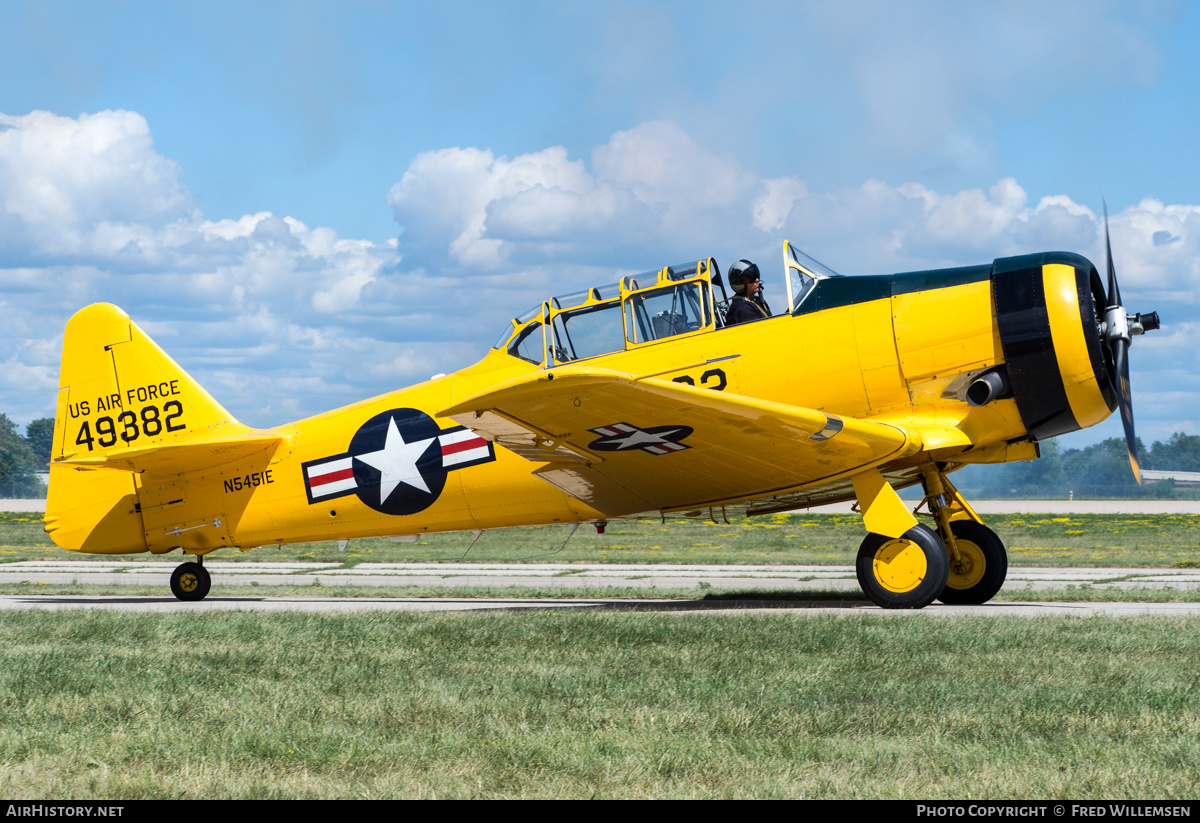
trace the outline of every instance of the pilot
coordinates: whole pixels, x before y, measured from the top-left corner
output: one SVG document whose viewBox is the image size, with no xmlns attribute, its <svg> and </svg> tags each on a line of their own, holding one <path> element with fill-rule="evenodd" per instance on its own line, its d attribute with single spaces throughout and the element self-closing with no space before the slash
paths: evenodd
<svg viewBox="0 0 1200 823">
<path fill-rule="evenodd" d="M 762 286 L 758 268 L 754 263 L 743 259 L 731 265 L 728 274 L 728 281 L 735 294 L 730 303 L 726 316 L 726 326 L 762 319 L 773 315 L 762 294 Z"/>
</svg>

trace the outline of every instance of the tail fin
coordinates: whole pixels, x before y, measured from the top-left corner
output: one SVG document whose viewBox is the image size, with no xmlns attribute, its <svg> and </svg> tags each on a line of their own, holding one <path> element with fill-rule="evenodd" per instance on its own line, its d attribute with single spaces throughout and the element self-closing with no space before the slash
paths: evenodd
<svg viewBox="0 0 1200 823">
<path fill-rule="evenodd" d="M 78 311 L 67 324 L 64 339 L 52 457 L 52 463 L 74 458 L 101 457 L 110 451 L 200 440 L 231 434 L 244 434 L 247 430 L 146 335 L 121 309 L 110 304 L 95 304 Z"/>
<path fill-rule="evenodd" d="M 204 468 L 270 447 L 280 438 L 249 429 L 237 421 L 116 306 L 96 303 L 77 312 L 67 324 L 64 337 L 45 525 L 55 542 L 66 549 L 106 553 L 138 552 L 147 549 L 135 472 L 174 474 Z"/>
</svg>

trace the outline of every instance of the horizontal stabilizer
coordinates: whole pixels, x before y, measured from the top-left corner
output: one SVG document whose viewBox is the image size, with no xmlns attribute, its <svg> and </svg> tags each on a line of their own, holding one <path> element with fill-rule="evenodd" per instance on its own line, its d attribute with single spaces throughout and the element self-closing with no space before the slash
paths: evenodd
<svg viewBox="0 0 1200 823">
<path fill-rule="evenodd" d="M 59 461 L 55 464 L 85 468 L 106 468 L 154 474 L 180 474 L 234 463 L 275 446 L 282 438 L 275 435 L 246 435 L 195 442 L 165 444 L 111 450 L 94 456 L 77 456 Z"/>
</svg>

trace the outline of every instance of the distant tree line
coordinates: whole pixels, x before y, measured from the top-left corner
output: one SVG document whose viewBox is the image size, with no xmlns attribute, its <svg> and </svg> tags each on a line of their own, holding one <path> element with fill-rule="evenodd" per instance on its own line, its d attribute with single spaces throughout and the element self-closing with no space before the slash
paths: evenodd
<svg viewBox="0 0 1200 823">
<path fill-rule="evenodd" d="M 1042 442 L 1040 459 L 1027 463 L 1011 463 L 999 465 L 971 465 L 953 474 L 951 478 L 959 489 L 977 498 L 1066 498 L 1072 495 L 1077 498 L 1195 498 L 1200 497 L 1200 488 L 1177 488 L 1173 481 L 1162 481 L 1138 486 L 1132 472 L 1125 441 L 1119 438 L 1112 438 L 1082 449 L 1061 449 L 1054 440 Z M 1200 437 L 1176 433 L 1165 441 L 1156 441 L 1148 448 L 1138 439 L 1139 464 L 1142 469 L 1171 471 L 1200 472 Z"/>
<path fill-rule="evenodd" d="M 45 496 L 46 486 L 35 475 L 35 471 L 45 471 L 50 461 L 54 424 L 53 418 L 42 418 L 27 424 L 24 436 L 20 434 L 15 424 L 4 414 L 0 412 L 0 497 L 33 498 Z"/>
</svg>

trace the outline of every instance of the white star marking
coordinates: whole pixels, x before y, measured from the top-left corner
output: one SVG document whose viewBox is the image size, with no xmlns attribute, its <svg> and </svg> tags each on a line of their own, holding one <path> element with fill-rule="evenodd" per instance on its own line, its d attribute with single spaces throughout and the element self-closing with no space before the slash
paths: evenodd
<svg viewBox="0 0 1200 823">
<path fill-rule="evenodd" d="M 383 449 L 354 457 L 381 472 L 380 497 L 380 505 L 384 504 L 398 485 L 403 483 L 426 493 L 432 493 L 416 465 L 417 462 L 435 438 L 406 443 L 396 426 L 394 418 L 389 418 L 389 427 Z"/>
<path fill-rule="evenodd" d="M 631 433 L 623 440 L 619 441 L 618 450 L 649 445 L 660 445 L 670 442 L 667 436 L 676 433 L 680 429 L 675 429 L 670 431 L 653 434 L 641 430 L 637 430 Z"/>
</svg>

